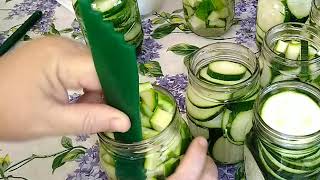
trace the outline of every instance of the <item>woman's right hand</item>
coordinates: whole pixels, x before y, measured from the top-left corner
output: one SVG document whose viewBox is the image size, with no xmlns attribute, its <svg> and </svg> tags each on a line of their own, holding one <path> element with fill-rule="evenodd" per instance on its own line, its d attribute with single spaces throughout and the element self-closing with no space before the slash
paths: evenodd
<svg viewBox="0 0 320 180">
<path fill-rule="evenodd" d="M 217 180 L 218 178 L 218 171 L 216 166 L 213 160 L 208 156 L 207 155 L 208 144 L 206 140 L 202 137 L 198 137 L 193 140 L 180 164 L 173 175 L 172 175 L 167 179 L 172 180 L 182 180 L 180 179 L 187 180 Z"/>
</svg>

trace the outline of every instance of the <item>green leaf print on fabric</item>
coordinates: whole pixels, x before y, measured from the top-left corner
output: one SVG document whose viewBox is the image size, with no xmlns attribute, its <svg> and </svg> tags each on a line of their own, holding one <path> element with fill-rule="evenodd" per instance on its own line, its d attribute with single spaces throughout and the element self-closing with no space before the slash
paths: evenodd
<svg viewBox="0 0 320 180">
<path fill-rule="evenodd" d="M 63 162 L 63 160 L 66 156 L 68 153 L 69 152 L 64 152 L 66 153 L 63 153 L 59 155 L 53 160 L 52 167 L 52 174 L 53 174 L 55 170 L 65 164 L 65 162 Z"/>
<path fill-rule="evenodd" d="M 73 147 L 73 146 L 71 138 L 63 136 L 61 140 L 61 144 L 64 148 L 68 149 Z"/>
<path fill-rule="evenodd" d="M 178 44 L 172 46 L 168 48 L 168 51 L 171 51 L 176 54 L 179 55 L 185 56 L 195 52 L 196 51 L 200 49 L 199 47 L 193 45 L 182 43 Z"/>
<path fill-rule="evenodd" d="M 71 151 L 66 154 L 62 160 L 62 162 L 68 162 L 73 161 L 80 158 L 81 156 L 81 155 L 85 154 L 85 151 L 81 149 L 75 149 Z"/>
<path fill-rule="evenodd" d="M 156 77 L 163 76 L 163 75 L 160 64 L 158 63 L 160 62 L 154 61 L 150 61 L 148 62 L 143 64 L 139 64 L 139 73 L 141 73 L 143 75 L 151 77 Z"/>
<path fill-rule="evenodd" d="M 159 39 L 164 37 L 173 32 L 178 25 L 176 24 L 164 24 L 155 29 L 151 36 L 156 39 Z"/>
</svg>

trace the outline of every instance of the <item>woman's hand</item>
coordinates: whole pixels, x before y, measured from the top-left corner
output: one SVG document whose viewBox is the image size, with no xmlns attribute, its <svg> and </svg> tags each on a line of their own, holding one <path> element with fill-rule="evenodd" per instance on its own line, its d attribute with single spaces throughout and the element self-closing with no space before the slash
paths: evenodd
<svg viewBox="0 0 320 180">
<path fill-rule="evenodd" d="M 180 164 L 176 170 L 176 172 L 167 179 L 170 180 L 217 180 L 218 178 L 218 173 L 217 168 L 215 164 L 212 159 L 208 156 L 207 155 L 208 144 L 206 140 L 202 137 L 198 137 L 193 140 Z"/>
<path fill-rule="evenodd" d="M 70 134 L 95 133 L 104 131 L 115 132 L 124 132 L 128 130 L 130 126 L 130 122 L 127 116 L 118 110 L 109 106 L 102 104 L 101 87 L 94 66 L 90 52 L 86 46 L 67 39 L 51 37 L 34 40 L 27 43 L 0 58 L 0 139 L 5 140 L 20 140 L 45 136 Z M 69 104 L 68 101 L 67 89 L 81 89 L 82 87 L 85 91 L 78 104 Z"/>
</svg>

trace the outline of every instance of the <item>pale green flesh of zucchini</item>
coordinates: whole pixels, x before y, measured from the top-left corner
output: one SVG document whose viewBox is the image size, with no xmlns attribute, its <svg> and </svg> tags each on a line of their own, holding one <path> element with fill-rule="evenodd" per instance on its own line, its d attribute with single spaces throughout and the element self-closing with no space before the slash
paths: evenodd
<svg viewBox="0 0 320 180">
<path fill-rule="evenodd" d="M 227 81 L 231 81 L 240 80 L 245 74 L 247 70 L 248 69 L 244 66 L 240 64 L 228 61 L 216 61 L 209 64 L 207 72 L 210 77 L 221 80 Z"/>
<path fill-rule="evenodd" d="M 320 110 L 319 105 L 312 99 L 308 96 L 304 94 L 298 92 L 292 91 L 285 91 L 274 95 L 268 98 L 263 105 L 261 112 L 261 116 L 264 121 L 272 128 L 282 133 L 290 135 L 308 135 L 316 132 L 320 130 L 320 122 L 319 124 Z"/>
<path fill-rule="evenodd" d="M 246 71 L 246 72 L 243 77 L 239 80 L 233 81 L 227 81 L 216 79 L 211 77 L 207 74 L 208 70 L 208 67 L 206 67 L 202 69 L 201 68 L 199 76 L 203 79 L 209 82 L 221 85 L 233 85 L 238 84 L 245 81 L 250 78 L 251 74 L 249 71 Z"/>
</svg>

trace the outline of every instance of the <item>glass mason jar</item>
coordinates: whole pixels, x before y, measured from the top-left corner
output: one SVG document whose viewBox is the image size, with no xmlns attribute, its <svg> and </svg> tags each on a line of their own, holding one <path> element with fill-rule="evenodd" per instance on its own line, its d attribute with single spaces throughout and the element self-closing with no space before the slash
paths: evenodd
<svg viewBox="0 0 320 180">
<path fill-rule="evenodd" d="M 320 0 L 313 0 L 311 11 L 310 18 L 310 25 L 315 26 L 319 29 L 320 27 Z"/>
<path fill-rule="evenodd" d="M 305 23 L 308 19 L 311 10 L 311 6 L 312 0 L 305 0 L 297 1 L 291 0 L 287 1 L 279 0 L 258 0 L 257 14 L 256 29 L 256 40 L 259 45 L 263 43 L 263 40 L 267 31 L 274 26 L 286 22 L 296 22 Z"/>
<path fill-rule="evenodd" d="M 263 65 L 261 76 L 261 86 L 264 87 L 272 83 L 285 80 L 296 80 L 310 83 L 320 88 L 320 60 L 319 56 L 320 44 L 320 31 L 312 26 L 300 23 L 284 23 L 274 27 L 267 32 L 261 52 L 259 60 Z M 287 48 L 280 48 L 279 42 L 290 42 L 283 46 Z M 309 52 L 302 56 L 302 48 Z M 297 59 L 293 60 L 295 58 L 289 57 L 293 54 L 296 54 Z M 285 53 L 278 53 L 278 49 L 283 49 Z M 298 49 L 293 48 L 298 46 Z M 288 57 L 293 59 L 286 58 Z"/>
<path fill-rule="evenodd" d="M 143 33 L 141 21 L 139 11 L 136 0 L 92 0 L 92 8 L 97 11 L 102 13 L 104 21 L 109 22 L 113 22 L 114 30 L 123 34 L 126 42 L 136 47 L 137 50 L 139 50 L 142 44 L 144 35 Z M 77 0 L 73 0 L 73 5 L 76 15 L 76 16 L 86 40 L 86 33 L 83 25 L 78 6 Z"/>
<path fill-rule="evenodd" d="M 233 22 L 234 16 L 234 8 L 235 4 L 234 0 L 183 0 L 183 6 L 185 19 L 190 29 L 196 34 L 200 36 L 207 37 L 213 37 L 223 35 L 231 26 Z"/>
<path fill-rule="evenodd" d="M 108 178 L 112 180 L 121 179 L 140 179 L 133 177 L 128 177 L 127 171 L 138 171 L 140 165 L 142 170 L 141 174 L 148 179 L 163 179 L 172 174 L 179 163 L 187 148 L 191 140 L 191 135 L 186 123 L 182 118 L 175 103 L 174 105 L 176 110 L 173 119 L 166 129 L 163 130 L 160 134 L 137 143 L 129 144 L 120 143 L 115 141 L 112 133 L 100 133 L 98 134 L 100 142 L 100 162 L 102 167 L 108 175 Z M 171 98 L 172 102 L 175 102 L 174 98 L 169 92 L 158 86 L 154 86 L 155 90 L 160 92 Z M 116 167 L 121 167 L 123 168 L 118 171 Z"/>
<path fill-rule="evenodd" d="M 246 176 L 247 180 L 264 180 L 275 179 L 279 180 L 294 179 L 319 180 L 320 176 L 320 128 L 317 132 L 306 135 L 288 135 L 280 132 L 270 127 L 261 117 L 261 110 L 268 97 L 284 91 L 295 91 L 308 96 L 313 99 L 318 106 L 320 106 L 320 91 L 316 88 L 303 82 L 287 81 L 273 84 L 265 88 L 258 97 L 254 106 L 254 125 L 251 131 L 247 136 L 244 153 L 245 161 Z"/>
<path fill-rule="evenodd" d="M 198 136 L 202 136 L 208 139 L 209 143 L 209 152 L 217 163 L 222 164 L 234 164 L 243 160 L 243 146 L 246 134 L 251 129 L 253 112 L 252 112 L 253 104 L 260 88 L 259 83 L 259 64 L 254 53 L 244 46 L 232 43 L 215 43 L 204 47 L 198 51 L 190 61 L 188 65 L 188 83 L 186 101 L 188 123 L 191 133 L 194 137 Z M 203 80 L 201 73 L 208 67 L 208 64 L 219 62 L 231 62 L 246 68 L 248 75 L 246 79 L 240 82 L 230 85 L 216 84 Z M 229 80 L 227 83 L 233 82 Z"/>
</svg>

